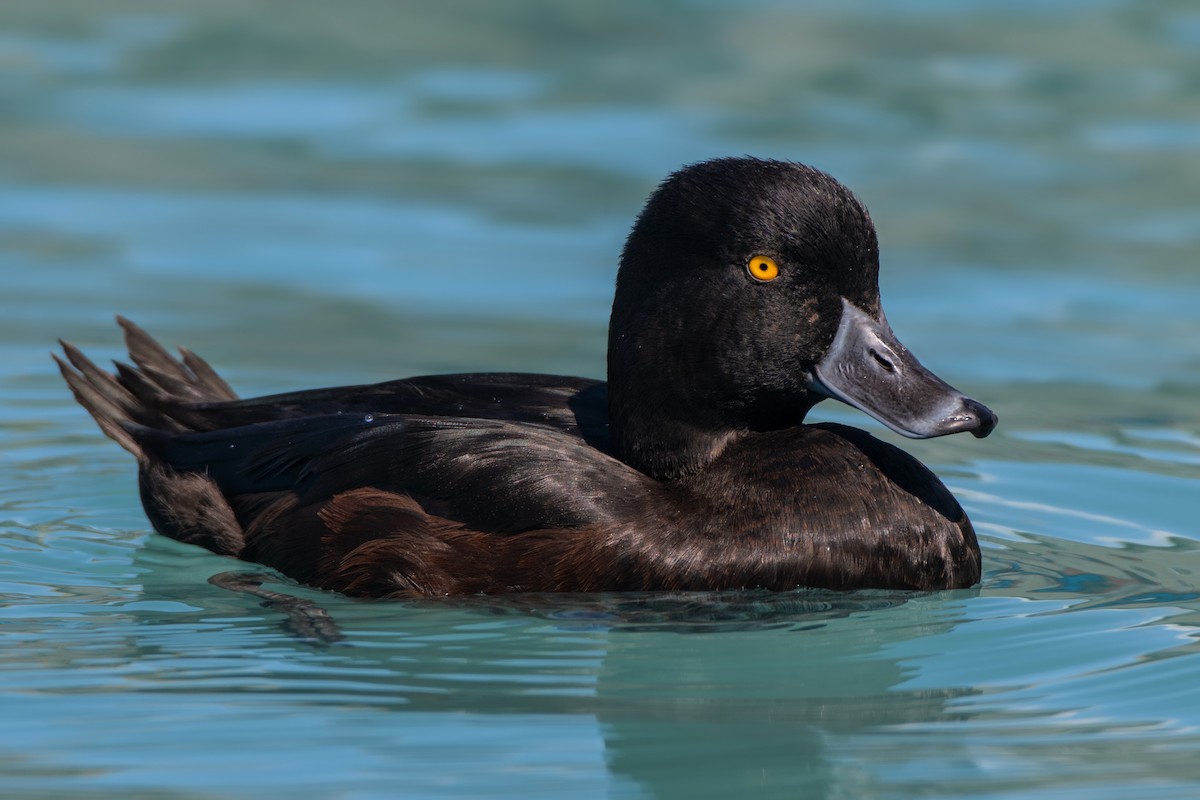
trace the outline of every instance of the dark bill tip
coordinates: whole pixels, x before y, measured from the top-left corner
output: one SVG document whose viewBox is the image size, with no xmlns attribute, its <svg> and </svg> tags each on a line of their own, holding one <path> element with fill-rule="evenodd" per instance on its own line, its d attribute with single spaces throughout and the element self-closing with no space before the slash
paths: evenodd
<svg viewBox="0 0 1200 800">
<path fill-rule="evenodd" d="M 970 398 L 964 398 L 963 403 L 966 410 L 966 415 L 971 418 L 969 422 L 963 429 L 969 431 L 977 438 L 987 437 L 995 428 L 998 423 L 998 416 L 986 406 Z"/>
<path fill-rule="evenodd" d="M 931 424 L 915 438 L 928 438 L 967 431 L 977 438 L 984 438 L 994 430 L 998 422 L 997 415 L 981 403 L 971 398 L 959 395 L 957 399 L 957 408 Z"/>
</svg>

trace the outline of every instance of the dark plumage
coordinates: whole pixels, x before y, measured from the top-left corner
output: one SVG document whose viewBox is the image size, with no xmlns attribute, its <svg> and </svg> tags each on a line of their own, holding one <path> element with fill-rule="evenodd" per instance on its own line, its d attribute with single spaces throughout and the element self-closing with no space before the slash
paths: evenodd
<svg viewBox="0 0 1200 800">
<path fill-rule="evenodd" d="M 373 385 L 314 390 L 243 400 L 201 359 L 184 349 L 177 360 L 134 324 L 120 318 L 132 362 L 106 374 L 68 343 L 60 367 L 73 393 L 106 433 L 138 458 L 142 500 L 153 526 L 164 535 L 275 568 L 301 582 L 366 598 L 490 592 L 828 587 L 933 589 L 972 586 L 980 576 L 980 554 L 972 527 L 955 499 L 932 473 L 906 453 L 851 427 L 802 424 L 809 409 L 825 396 L 846 400 L 909 436 L 991 432 L 996 416 L 929 374 L 893 336 L 879 307 L 877 238 L 866 211 L 853 195 L 829 176 L 798 163 L 724 158 L 693 165 L 670 176 L 649 199 L 622 253 L 609 337 L 609 381 L 506 373 L 419 377 Z"/>
</svg>

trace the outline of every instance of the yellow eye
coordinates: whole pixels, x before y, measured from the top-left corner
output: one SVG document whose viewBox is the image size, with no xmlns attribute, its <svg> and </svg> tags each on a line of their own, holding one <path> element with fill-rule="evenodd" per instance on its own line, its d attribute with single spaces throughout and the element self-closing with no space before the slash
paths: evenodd
<svg viewBox="0 0 1200 800">
<path fill-rule="evenodd" d="M 755 255 L 749 261 L 747 267 L 750 275 L 755 279 L 762 282 L 768 282 L 774 280 L 779 274 L 779 268 L 775 261 L 768 256 L 760 255 Z"/>
</svg>

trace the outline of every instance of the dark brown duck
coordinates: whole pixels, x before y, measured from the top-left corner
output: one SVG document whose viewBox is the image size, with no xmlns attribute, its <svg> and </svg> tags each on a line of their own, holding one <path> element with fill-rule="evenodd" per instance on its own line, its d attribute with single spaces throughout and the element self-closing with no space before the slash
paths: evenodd
<svg viewBox="0 0 1200 800">
<path fill-rule="evenodd" d="M 184 349 L 176 360 L 140 329 L 122 318 L 131 361 L 105 373 L 68 343 L 60 367 L 75 396 L 108 435 L 137 457 L 142 501 L 153 526 L 166 536 L 270 567 L 307 584 L 367 598 L 514 592 L 823 587 L 934 589 L 972 586 L 980 577 L 980 551 L 969 519 L 939 479 L 907 453 L 849 426 L 803 423 L 813 405 L 829 396 L 852 404 L 906 436 L 922 438 L 964 431 L 985 437 L 996 424 L 995 414 L 930 374 L 892 334 L 880 305 L 876 232 L 862 203 L 830 176 L 802 164 L 741 158 L 692 164 L 669 177 L 647 201 L 621 256 L 609 335 L 608 382 L 544 375 L 496 373 L 423 377 L 241 400 L 205 361 Z"/>
</svg>

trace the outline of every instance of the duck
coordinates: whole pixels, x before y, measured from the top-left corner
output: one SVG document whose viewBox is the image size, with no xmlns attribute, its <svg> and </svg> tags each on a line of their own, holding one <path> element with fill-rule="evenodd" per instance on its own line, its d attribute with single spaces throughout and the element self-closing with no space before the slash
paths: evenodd
<svg viewBox="0 0 1200 800">
<path fill-rule="evenodd" d="M 907 438 L 927 438 L 962 432 L 985 438 L 998 424 L 993 411 L 943 382 L 898 341 L 883 312 L 878 284 L 879 246 L 871 217 L 855 195 L 826 172 L 795 162 L 734 156 L 690 164 L 668 175 L 649 196 L 620 253 L 608 337 L 607 380 L 504 372 L 423 376 L 241 399 L 205 360 L 183 347 L 175 357 L 133 322 L 118 316 L 130 358 L 105 372 L 69 342 L 54 357 L 73 395 L 106 434 L 137 459 L 140 498 L 153 529 L 173 539 L 274 569 L 296 582 L 358 598 L 419 598 L 508 593 L 831 589 L 943 590 L 973 587 L 981 578 L 981 552 L 972 524 L 956 499 L 934 473 L 905 451 L 847 424 L 805 422 L 810 409 L 827 398 L 851 405 Z"/>
</svg>

